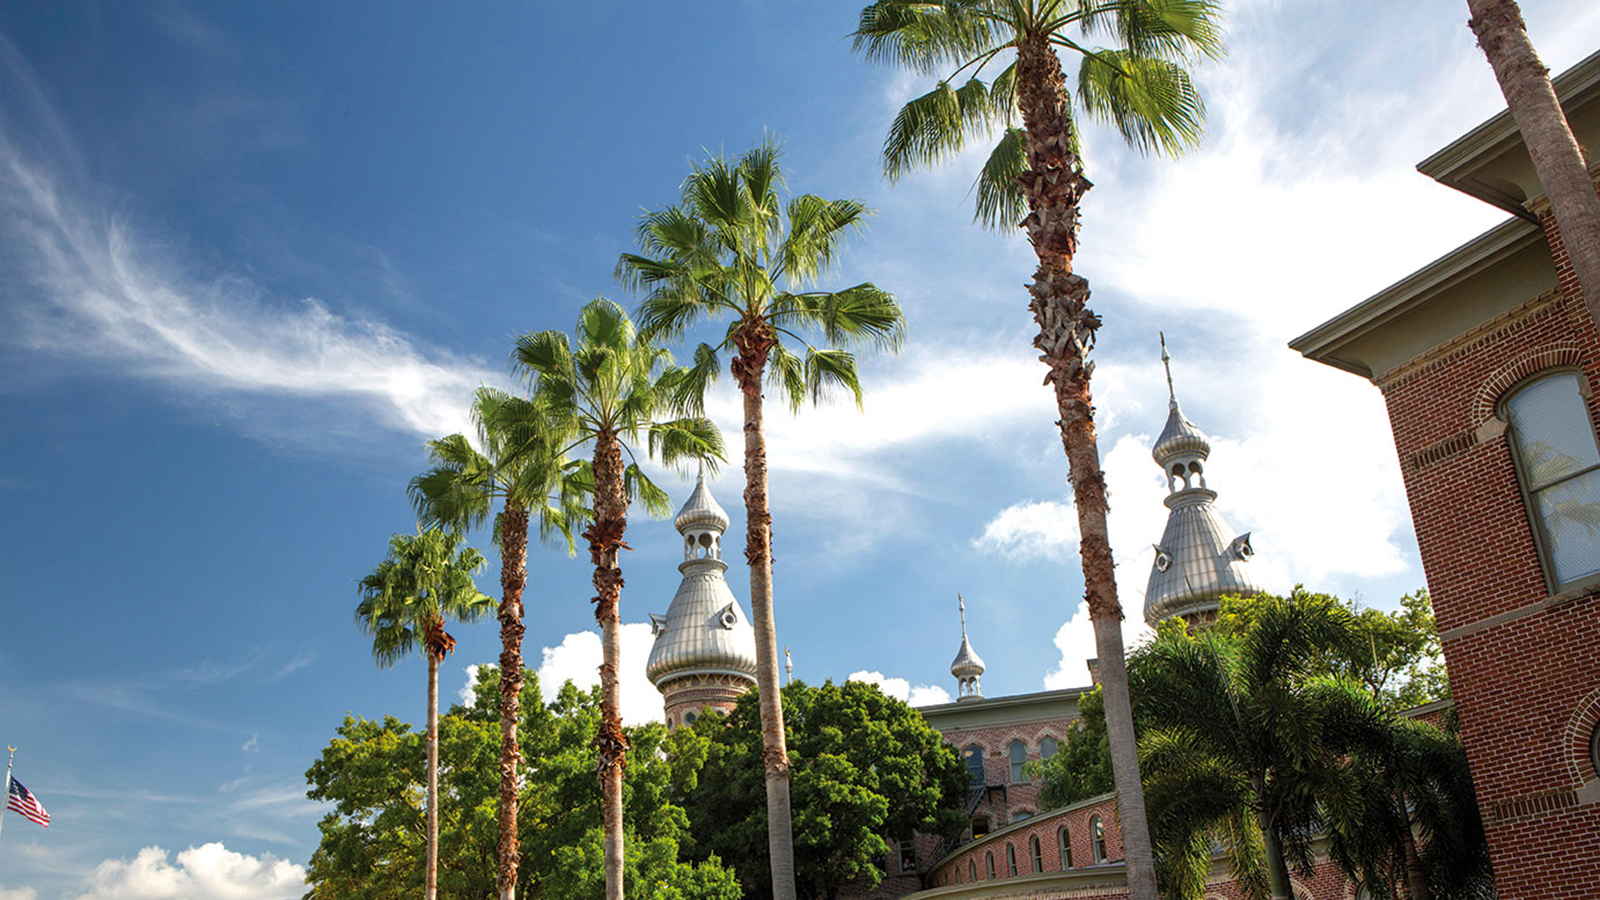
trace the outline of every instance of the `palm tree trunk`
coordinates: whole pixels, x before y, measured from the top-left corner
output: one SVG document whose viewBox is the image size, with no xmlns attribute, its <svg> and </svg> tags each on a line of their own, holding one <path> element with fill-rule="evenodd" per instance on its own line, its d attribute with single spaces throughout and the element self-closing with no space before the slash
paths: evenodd
<svg viewBox="0 0 1600 900">
<path fill-rule="evenodd" d="M 1431 900 L 1431 893 L 1417 847 L 1410 815 L 1406 810 L 1404 790 L 1397 786 L 1394 793 L 1396 819 L 1399 826 L 1406 869 L 1406 878 L 1409 900 Z"/>
<path fill-rule="evenodd" d="M 746 557 L 750 575 L 750 600 L 756 641 L 758 693 L 762 727 L 768 821 L 769 855 L 773 900 L 796 900 L 789 766 L 779 680 L 773 607 L 771 533 L 761 382 L 773 341 L 770 327 L 761 320 L 746 323 L 734 336 L 738 352 L 730 367 L 743 395 L 746 487 L 744 497 L 747 520 Z"/>
<path fill-rule="evenodd" d="M 1253 795 L 1255 800 L 1257 824 L 1263 840 L 1264 861 L 1271 900 L 1293 900 L 1291 883 L 1281 844 L 1274 825 L 1264 806 L 1265 783 L 1261 775 L 1252 776 Z"/>
<path fill-rule="evenodd" d="M 1108 506 L 1099 458 L 1090 387 L 1093 366 L 1087 358 L 1101 320 L 1087 307 L 1089 283 L 1071 270 L 1077 242 L 1079 201 L 1091 186 L 1073 150 L 1064 77 L 1057 57 L 1043 36 L 1030 36 L 1018 46 L 1018 97 L 1027 133 L 1028 170 L 1018 177 L 1031 209 L 1023 224 L 1040 262 L 1030 287 L 1031 309 L 1041 329 L 1035 343 L 1050 371 L 1045 380 L 1054 385 L 1078 518 L 1086 600 L 1094 626 L 1130 900 L 1157 900 L 1155 873 L 1138 762 L 1121 632 L 1122 610 L 1118 601 L 1106 521 Z"/>
<path fill-rule="evenodd" d="M 615 435 L 602 431 L 596 438 L 593 463 L 595 519 L 586 534 L 594 567 L 595 616 L 602 629 L 603 661 L 601 668 L 601 720 L 596 737 L 598 777 L 602 794 L 605 888 L 605 900 L 623 900 L 623 780 L 628 742 L 622 727 L 618 674 L 621 664 L 619 600 L 624 581 L 617 561 L 626 528 L 626 498 L 621 447 Z"/>
<path fill-rule="evenodd" d="M 519 859 L 517 771 L 521 763 L 517 730 L 520 717 L 520 693 L 523 682 L 522 640 L 524 631 L 522 594 L 526 583 L 526 556 L 529 516 L 527 509 L 507 502 L 500 521 L 502 598 L 498 612 L 502 643 L 500 658 L 500 707 L 501 749 L 498 806 L 498 858 L 497 889 L 500 900 L 515 900 Z"/>
<path fill-rule="evenodd" d="M 438 681 L 439 660 L 432 651 L 426 653 L 428 669 L 427 748 L 427 798 L 426 827 L 427 831 L 425 889 L 425 900 L 435 900 L 437 887 L 438 839 Z"/>
<path fill-rule="evenodd" d="M 1533 46 L 1515 0 L 1469 0 L 1470 26 L 1490 63 L 1546 193 L 1560 235 L 1592 318 L 1600 325 L 1600 199 L 1582 154 L 1555 94 L 1548 75 Z"/>
</svg>

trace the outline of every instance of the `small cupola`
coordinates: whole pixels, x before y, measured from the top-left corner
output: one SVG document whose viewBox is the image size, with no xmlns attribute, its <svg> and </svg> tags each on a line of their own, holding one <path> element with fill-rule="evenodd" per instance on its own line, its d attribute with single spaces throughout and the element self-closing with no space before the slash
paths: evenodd
<svg viewBox="0 0 1600 900">
<path fill-rule="evenodd" d="M 964 601 L 958 593 L 958 607 L 961 624 L 961 645 L 949 670 L 958 682 L 958 701 L 981 699 L 980 678 L 985 670 L 984 662 L 971 646 L 967 633 Z"/>
</svg>

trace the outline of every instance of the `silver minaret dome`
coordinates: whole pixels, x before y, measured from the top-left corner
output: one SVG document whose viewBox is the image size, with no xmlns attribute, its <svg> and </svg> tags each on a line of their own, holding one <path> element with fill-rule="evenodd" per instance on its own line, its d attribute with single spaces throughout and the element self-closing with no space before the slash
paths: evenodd
<svg viewBox="0 0 1600 900">
<path fill-rule="evenodd" d="M 666 695 L 672 690 L 669 682 L 692 676 L 724 676 L 753 684 L 756 670 L 755 636 L 751 625 L 723 577 L 727 566 L 721 557 L 721 538 L 728 525 L 728 516 L 708 490 L 703 471 L 692 494 L 675 518 L 675 526 L 683 537 L 685 558 L 678 568 L 684 577 L 665 615 L 651 614 L 654 642 L 647 661 L 646 676 Z"/>
<path fill-rule="evenodd" d="M 958 700 L 982 699 L 980 687 L 980 676 L 985 672 L 985 665 L 982 659 L 973 649 L 968 638 L 965 620 L 964 601 L 958 593 L 958 605 L 961 621 L 961 643 L 957 654 L 949 669 L 958 682 Z"/>
<path fill-rule="evenodd" d="M 1222 595 L 1252 595 L 1262 592 L 1247 564 L 1253 553 L 1249 533 L 1235 534 L 1213 507 L 1217 494 L 1206 486 L 1203 464 L 1209 456 L 1210 443 L 1205 434 L 1182 414 L 1172 387 L 1170 359 L 1162 338 L 1162 360 L 1167 371 L 1170 410 L 1167 425 L 1153 447 L 1152 455 L 1168 479 L 1169 495 L 1164 501 L 1171 513 L 1160 543 L 1154 545 L 1155 557 L 1146 591 L 1145 619 L 1151 626 L 1176 615 L 1192 622 L 1205 620 L 1217 611 Z"/>
</svg>

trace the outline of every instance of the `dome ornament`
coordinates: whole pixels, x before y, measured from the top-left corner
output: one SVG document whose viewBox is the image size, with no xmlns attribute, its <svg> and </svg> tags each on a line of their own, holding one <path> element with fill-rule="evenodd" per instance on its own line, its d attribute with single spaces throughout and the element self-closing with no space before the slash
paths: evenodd
<svg viewBox="0 0 1600 900">
<path fill-rule="evenodd" d="M 958 607 L 961 624 L 961 642 L 959 650 L 950 668 L 951 673 L 958 681 L 958 701 L 982 699 L 980 687 L 980 677 L 985 671 L 984 662 L 973 649 L 967 635 L 964 600 L 958 592 Z"/>
</svg>

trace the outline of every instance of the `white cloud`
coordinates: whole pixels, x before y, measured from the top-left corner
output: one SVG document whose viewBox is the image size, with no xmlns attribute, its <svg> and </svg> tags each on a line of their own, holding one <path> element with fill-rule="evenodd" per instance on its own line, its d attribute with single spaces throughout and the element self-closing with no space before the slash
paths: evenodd
<svg viewBox="0 0 1600 900">
<path fill-rule="evenodd" d="M 1087 686 L 1092 682 L 1086 661 L 1098 658 L 1092 622 L 1085 607 L 1081 603 L 1074 615 L 1058 629 L 1053 641 L 1060 653 L 1060 659 L 1055 667 L 1046 672 L 1043 679 L 1044 688 L 1052 690 Z M 1122 623 L 1123 642 L 1126 649 L 1131 649 L 1152 632 L 1144 624 L 1141 610 L 1131 609 L 1125 600 L 1124 607 L 1130 611 Z"/>
<path fill-rule="evenodd" d="M 847 681 L 856 681 L 877 685 L 884 694 L 902 700 L 914 707 L 927 706 L 951 702 L 951 697 L 945 689 L 939 686 L 922 684 L 912 685 L 907 679 L 885 676 L 882 672 L 862 670 L 854 672 L 847 676 Z"/>
<path fill-rule="evenodd" d="M 1038 501 L 1028 500 L 1006 507 L 986 525 L 982 534 L 973 540 L 973 545 L 979 549 L 995 552 L 1014 560 L 1041 558 L 1066 559 L 1076 551 L 1079 536 L 1075 510 L 1071 504 L 1057 501 Z"/>
<path fill-rule="evenodd" d="M 248 753 L 255 753 L 259 752 L 259 735 L 253 733 L 249 739 L 241 746 L 241 750 Z"/>
<path fill-rule="evenodd" d="M 483 667 L 479 664 L 469 664 L 464 670 L 466 677 L 465 681 L 458 693 L 459 702 L 464 705 L 468 705 L 472 703 L 478 678 Z"/>
<path fill-rule="evenodd" d="M 214 842 L 180 851 L 169 863 L 169 852 L 157 846 L 144 847 L 132 860 L 113 859 L 101 863 L 85 881 L 85 890 L 75 900 L 296 900 L 306 889 L 305 870 L 302 866 L 268 855 L 257 857 L 230 851 L 221 843 Z"/>
<path fill-rule="evenodd" d="M 97 365 L 113 363 L 144 376 L 180 385 L 188 392 L 209 396 L 278 397 L 321 401 L 332 409 L 351 404 L 392 429 L 431 437 L 469 428 L 468 407 L 474 389 L 501 376 L 475 363 L 418 347 L 411 339 L 381 322 L 347 319 L 311 297 L 289 307 L 263 297 L 255 285 L 227 275 L 197 275 L 186 271 L 126 223 L 95 209 L 81 208 L 43 170 L 28 163 L 0 137 L 0 196 L 15 237 L 25 245 L 41 303 L 15 308 L 22 323 L 20 339 L 32 348 L 76 357 L 92 353 Z"/>
<path fill-rule="evenodd" d="M 648 623 L 624 623 L 621 627 L 622 665 L 619 677 L 622 716 L 625 724 L 633 725 L 664 720 L 663 697 L 645 675 L 645 667 L 653 640 Z M 589 689 L 599 684 L 599 669 L 602 659 L 601 639 L 597 630 L 567 634 L 558 646 L 542 648 L 542 663 L 537 670 L 542 694 L 546 702 L 553 700 L 563 683 L 570 679 L 578 688 Z"/>
<path fill-rule="evenodd" d="M 0 887 L 0 900 L 36 900 L 37 894 L 33 888 L 27 887 L 12 889 Z"/>
</svg>

